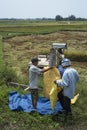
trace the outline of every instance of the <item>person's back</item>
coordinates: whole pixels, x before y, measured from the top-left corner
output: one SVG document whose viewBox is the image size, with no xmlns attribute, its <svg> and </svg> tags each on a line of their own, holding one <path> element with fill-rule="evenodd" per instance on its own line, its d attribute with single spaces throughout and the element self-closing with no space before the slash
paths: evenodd
<svg viewBox="0 0 87 130">
<path fill-rule="evenodd" d="M 66 96 L 70 98 L 73 98 L 74 96 L 76 84 L 78 82 L 79 78 L 77 71 L 73 68 L 69 67 L 67 68 L 66 69 L 64 73 L 62 78 L 64 87 L 63 92 L 65 97 Z"/>
</svg>

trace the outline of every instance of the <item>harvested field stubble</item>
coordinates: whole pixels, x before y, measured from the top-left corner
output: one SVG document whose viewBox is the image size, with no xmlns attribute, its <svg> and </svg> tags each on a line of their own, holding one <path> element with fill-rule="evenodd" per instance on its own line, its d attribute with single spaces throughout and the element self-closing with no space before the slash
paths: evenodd
<svg viewBox="0 0 87 130">
<path fill-rule="evenodd" d="M 9 67 L 10 65 L 14 67 L 15 61 L 17 65 L 17 67 L 22 68 L 24 67 L 22 66 L 27 66 L 29 61 L 30 61 L 31 57 L 35 56 L 39 54 L 49 54 L 50 49 L 53 42 L 63 42 L 67 43 L 68 48 L 65 52 L 65 56 L 70 58 L 71 60 L 80 61 L 86 61 L 87 59 L 87 32 L 67 31 L 58 31 L 60 32 L 44 35 L 36 35 L 18 36 L 9 39 L 5 39 L 4 42 L 4 60 L 8 63 Z"/>
</svg>

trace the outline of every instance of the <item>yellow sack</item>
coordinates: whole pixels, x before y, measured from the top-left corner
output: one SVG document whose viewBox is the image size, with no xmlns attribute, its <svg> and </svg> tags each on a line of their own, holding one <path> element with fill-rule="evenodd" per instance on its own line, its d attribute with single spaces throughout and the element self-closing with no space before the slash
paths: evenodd
<svg viewBox="0 0 87 130">
<path fill-rule="evenodd" d="M 55 86 L 54 81 L 55 80 L 59 79 L 58 80 L 61 78 L 60 75 L 60 74 L 57 68 L 55 67 L 54 67 L 48 71 L 44 73 L 44 80 L 43 78 L 44 82 L 44 89 L 43 87 L 44 94 L 46 98 L 50 98 L 49 94 L 50 94 L 51 89 Z"/>
<path fill-rule="evenodd" d="M 63 89 L 61 87 L 57 87 L 57 86 L 54 82 L 54 80 L 59 80 L 61 78 L 60 75 L 60 74 L 57 68 L 55 67 L 50 70 L 44 73 L 44 93 L 45 97 L 50 99 L 50 103 L 53 110 L 54 109 L 57 101 L 58 99 L 57 94 L 58 96 L 58 93 Z"/>
<path fill-rule="evenodd" d="M 52 109 L 54 110 L 55 107 L 58 99 L 57 95 L 59 91 L 60 92 L 62 88 L 55 86 L 51 89 L 50 94 L 50 101 Z M 79 96 L 79 94 L 75 95 L 73 99 L 71 99 L 71 104 L 75 104 Z"/>
<path fill-rule="evenodd" d="M 76 94 L 72 100 L 71 98 L 71 104 L 75 104 L 75 103 L 77 100 L 79 96 L 79 92 L 77 95 Z"/>
<path fill-rule="evenodd" d="M 53 110 L 54 110 L 55 107 L 57 102 L 58 98 L 57 96 L 59 92 L 60 92 L 62 88 L 58 87 L 57 87 L 55 84 L 51 90 L 49 96 L 50 94 L 50 103 Z"/>
</svg>

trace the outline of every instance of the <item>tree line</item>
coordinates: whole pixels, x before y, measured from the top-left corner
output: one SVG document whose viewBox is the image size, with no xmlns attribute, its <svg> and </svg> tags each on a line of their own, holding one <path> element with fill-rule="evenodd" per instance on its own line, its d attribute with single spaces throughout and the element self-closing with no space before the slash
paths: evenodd
<svg viewBox="0 0 87 130">
<path fill-rule="evenodd" d="M 87 19 L 87 18 L 83 18 L 79 17 L 78 18 L 74 15 L 71 15 L 67 17 L 63 17 L 60 15 L 56 15 L 55 18 L 44 18 L 46 17 L 38 18 L 25 18 L 27 19 L 19 18 L 0 18 L 0 20 L 14 20 L 12 21 L 17 20 L 21 20 L 19 21 L 24 20 L 37 20 L 37 21 L 41 20 L 46 21 L 44 20 L 49 20 L 62 21 L 86 21 Z"/>
<path fill-rule="evenodd" d="M 78 18 L 77 19 L 75 15 L 71 15 L 68 17 L 63 18 L 61 15 L 56 15 L 55 20 L 58 21 L 83 21 L 87 20 L 86 18 L 79 18 L 81 17 Z"/>
</svg>

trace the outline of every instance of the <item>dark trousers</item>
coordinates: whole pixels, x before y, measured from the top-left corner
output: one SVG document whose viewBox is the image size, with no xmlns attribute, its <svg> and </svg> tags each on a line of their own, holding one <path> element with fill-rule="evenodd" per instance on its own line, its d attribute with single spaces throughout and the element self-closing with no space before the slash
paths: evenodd
<svg viewBox="0 0 87 130">
<path fill-rule="evenodd" d="M 61 105 L 63 108 L 65 112 L 65 114 L 71 113 L 71 101 L 69 97 L 68 99 L 68 97 L 63 95 L 63 89 L 62 92 L 61 90 L 59 94 L 58 92 L 58 98 L 61 104 Z"/>
</svg>

